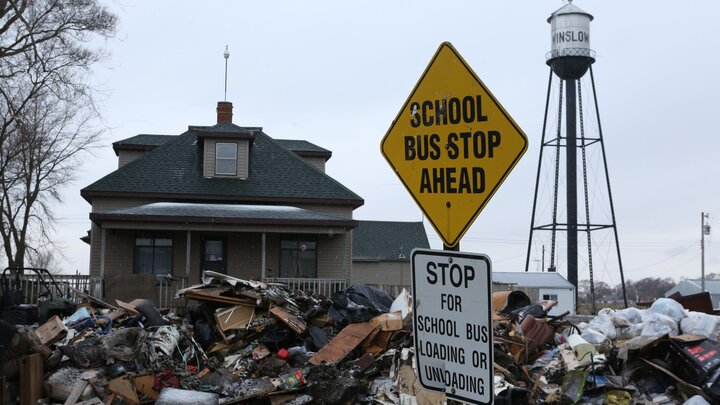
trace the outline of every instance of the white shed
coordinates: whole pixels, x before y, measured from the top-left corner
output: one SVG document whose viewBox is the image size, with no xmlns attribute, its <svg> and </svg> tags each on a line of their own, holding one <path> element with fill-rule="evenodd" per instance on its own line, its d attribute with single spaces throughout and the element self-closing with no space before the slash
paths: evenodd
<svg viewBox="0 0 720 405">
<path fill-rule="evenodd" d="M 533 303 L 543 300 L 550 300 L 557 301 L 558 305 L 549 312 L 549 315 L 559 315 L 568 310 L 572 316 L 575 312 L 575 287 L 566 279 L 558 273 L 554 272 L 493 272 L 492 276 L 494 286 L 493 291 L 504 289 L 509 286 L 514 290 L 520 290 L 526 293 L 530 298 Z"/>
</svg>

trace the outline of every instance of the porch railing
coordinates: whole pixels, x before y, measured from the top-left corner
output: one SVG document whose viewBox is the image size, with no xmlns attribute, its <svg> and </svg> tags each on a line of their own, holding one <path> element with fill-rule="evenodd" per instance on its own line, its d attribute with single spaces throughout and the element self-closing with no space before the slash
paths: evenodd
<svg viewBox="0 0 720 405">
<path fill-rule="evenodd" d="M 41 295 L 47 293 L 48 289 L 54 297 L 60 296 L 67 298 L 75 303 L 80 303 L 81 298 L 71 293 L 69 287 L 91 294 L 91 286 L 92 284 L 90 275 L 73 275 L 61 274 L 52 276 L 56 283 L 57 289 L 51 282 L 50 277 L 43 276 L 44 283 L 35 273 L 26 273 L 20 276 L 20 288 L 23 294 L 23 299 L 24 303 L 33 304 L 37 304 Z M 12 274 L 11 280 L 13 288 L 18 288 L 15 285 L 15 276 Z"/>
<path fill-rule="evenodd" d="M 188 279 L 185 277 L 170 277 L 158 276 L 156 284 L 158 287 L 158 301 L 157 303 L 159 308 L 175 308 L 183 305 L 182 300 L 175 298 L 177 291 L 188 287 Z"/>
<path fill-rule="evenodd" d="M 264 281 L 268 283 L 280 283 L 288 285 L 289 288 L 302 290 L 308 292 L 313 292 L 330 298 L 335 292 L 344 290 L 347 288 L 347 284 L 346 280 L 340 279 L 329 279 L 307 278 L 265 278 Z"/>
</svg>

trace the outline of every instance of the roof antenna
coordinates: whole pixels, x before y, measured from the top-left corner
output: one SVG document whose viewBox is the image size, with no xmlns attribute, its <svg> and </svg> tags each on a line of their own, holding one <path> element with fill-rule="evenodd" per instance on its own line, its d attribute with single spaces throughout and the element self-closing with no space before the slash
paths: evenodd
<svg viewBox="0 0 720 405">
<path fill-rule="evenodd" d="M 228 48 L 227 44 L 226 47 L 223 56 L 224 54 L 225 62 L 225 70 L 224 97 L 224 101 L 227 101 L 227 65 L 230 54 Z"/>
</svg>

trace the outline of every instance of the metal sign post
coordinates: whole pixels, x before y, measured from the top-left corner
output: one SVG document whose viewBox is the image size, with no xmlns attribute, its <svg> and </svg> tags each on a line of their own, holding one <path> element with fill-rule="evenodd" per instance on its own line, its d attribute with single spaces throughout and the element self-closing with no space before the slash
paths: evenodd
<svg viewBox="0 0 720 405">
<path fill-rule="evenodd" d="M 444 392 L 448 398 L 474 404 L 490 404 L 493 400 L 493 355 L 491 301 L 491 261 L 486 255 L 422 249 L 415 249 L 412 253 L 412 272 L 414 331 L 417 370 L 419 382 L 426 389 Z"/>
</svg>

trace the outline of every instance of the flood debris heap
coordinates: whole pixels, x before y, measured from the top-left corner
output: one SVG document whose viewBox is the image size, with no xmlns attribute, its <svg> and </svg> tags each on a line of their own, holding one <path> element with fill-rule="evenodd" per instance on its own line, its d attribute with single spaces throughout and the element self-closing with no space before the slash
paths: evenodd
<svg viewBox="0 0 720 405">
<path fill-rule="evenodd" d="M 446 404 L 444 393 L 426 390 L 420 385 L 414 360 L 412 298 L 406 290 L 394 298 L 384 291 L 356 284 L 330 298 L 276 284 L 243 280 L 205 271 L 202 284 L 178 291 L 186 305 L 172 310 L 159 308 L 145 298 L 111 304 L 90 297 L 68 317 L 54 316 L 41 325 L 18 325 L 0 320 L 0 361 L 1 403 L 44 404 L 295 404 Z M 546 301 L 534 303 L 520 290 L 493 293 L 494 389 L 496 404 L 567 403 L 616 404 L 703 404 L 720 402 L 720 316 L 691 310 L 672 299 L 658 299 L 648 308 L 605 309 L 583 321 L 575 317 L 547 315 L 556 302 Z M 447 348 L 450 357 L 468 348 Z"/>
</svg>

